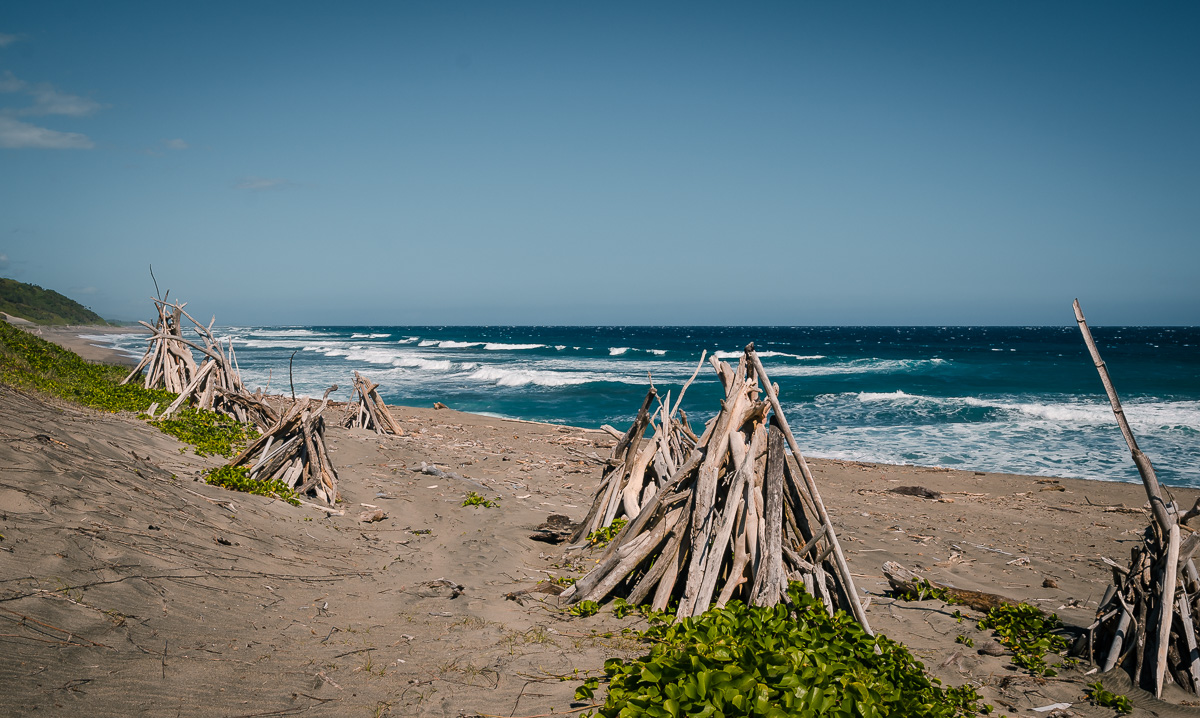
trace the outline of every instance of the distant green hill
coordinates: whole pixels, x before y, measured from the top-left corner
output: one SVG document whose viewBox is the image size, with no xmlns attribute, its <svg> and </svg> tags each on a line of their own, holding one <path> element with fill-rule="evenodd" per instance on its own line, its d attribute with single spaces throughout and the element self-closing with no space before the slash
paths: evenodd
<svg viewBox="0 0 1200 718">
<path fill-rule="evenodd" d="M 0 278 L 0 311 L 40 324 L 53 325 L 82 324 L 108 324 L 100 316 L 87 308 L 55 291 L 7 278 Z"/>
</svg>

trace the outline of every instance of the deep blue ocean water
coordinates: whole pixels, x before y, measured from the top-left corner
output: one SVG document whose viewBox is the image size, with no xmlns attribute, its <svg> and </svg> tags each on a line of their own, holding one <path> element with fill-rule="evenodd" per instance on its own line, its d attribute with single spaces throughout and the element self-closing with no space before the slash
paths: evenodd
<svg viewBox="0 0 1200 718">
<path fill-rule="evenodd" d="M 631 422 L 652 377 L 659 392 L 677 394 L 705 350 L 735 362 L 746 342 L 755 342 L 771 379 L 780 385 L 782 402 L 801 447 L 812 456 L 1135 482 L 1138 478 L 1078 329 L 1073 326 L 1054 327 L 225 327 L 222 334 L 232 339 L 246 385 L 288 393 L 288 359 L 293 353 L 296 392 L 318 396 L 334 382 L 344 388 L 334 398 L 347 399 L 352 369 L 371 377 L 389 403 L 428 406 L 437 401 L 465 411 L 591 427 L 609 423 L 623 430 Z M 1093 331 L 1140 443 L 1165 483 L 1200 486 L 1200 327 L 1095 327 Z M 706 362 L 683 404 L 695 427 L 717 413 L 720 383 Z M 138 335 L 112 335 L 94 340 L 140 357 L 146 341 Z"/>
</svg>

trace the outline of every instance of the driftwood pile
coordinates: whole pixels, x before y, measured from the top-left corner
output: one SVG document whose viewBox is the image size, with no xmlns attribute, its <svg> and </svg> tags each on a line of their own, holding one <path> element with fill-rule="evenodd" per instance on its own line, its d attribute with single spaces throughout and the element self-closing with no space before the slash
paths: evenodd
<svg viewBox="0 0 1200 718">
<path fill-rule="evenodd" d="M 159 418 L 168 418 L 193 398 L 198 408 L 222 411 L 242 421 L 254 421 L 261 426 L 274 420 L 261 398 L 240 401 L 227 398 L 231 395 L 248 395 L 240 377 L 232 344 L 228 341 L 225 347 L 211 332 L 215 318 L 206 326 L 199 323 L 184 310 L 186 303 L 169 303 L 164 299 L 152 298 L 158 315 L 155 326 L 144 321 L 138 322 L 152 331 L 147 349 L 141 361 L 121 383 L 127 383 L 145 369 L 142 385 L 146 388 L 162 388 L 177 394 L 177 399 L 159 414 Z M 203 346 L 185 338 L 183 332 L 183 318 L 193 323 L 193 330 L 203 342 Z M 204 358 L 197 366 L 191 349 L 198 351 Z"/>
<path fill-rule="evenodd" d="M 227 465 L 234 467 L 248 467 L 250 479 L 263 480 L 277 479 L 300 495 L 312 495 L 332 506 L 337 497 L 338 474 L 329 457 L 325 434 L 325 422 L 322 415 L 328 405 L 328 394 L 338 389 L 335 385 L 327 389 L 319 405 L 306 397 L 300 399 L 280 418 Z"/>
<path fill-rule="evenodd" d="M 379 385 L 372 382 L 355 371 L 353 380 L 354 392 L 354 399 L 349 405 L 342 425 L 351 428 L 373 429 L 379 435 L 389 434 L 402 435 L 403 430 L 391 415 L 385 403 L 377 391 Z"/>
<path fill-rule="evenodd" d="M 586 527 L 606 524 L 618 495 L 628 520 L 607 547 L 597 566 L 561 595 L 565 602 L 599 601 L 614 593 L 625 595 L 629 603 L 664 610 L 674 598 L 678 600 L 677 616 L 690 617 L 735 598 L 758 605 L 774 605 L 785 597 L 788 580 L 800 581 L 832 611 L 838 607 L 852 614 L 869 634 L 870 628 L 832 524 L 811 473 L 793 437 L 773 387 L 751 343 L 735 368 L 713 357 L 711 362 L 726 389 L 720 412 L 697 438 L 665 403 L 658 408 L 655 434 L 647 441 L 642 434 L 651 423 L 648 409 L 656 394 L 651 391 L 631 429 L 614 450 L 613 467 L 603 480 Z"/>
<path fill-rule="evenodd" d="M 328 405 L 328 395 L 337 389 L 336 385 L 327 390 L 318 407 L 308 397 L 295 401 L 282 417 L 265 399 L 261 391 L 250 394 L 242 382 L 231 340 L 223 344 L 211 333 L 215 318 L 205 327 L 185 312 L 186 303 L 171 303 L 164 299 L 152 298 L 159 316 L 155 324 L 139 322 L 153 332 L 145 356 L 122 383 L 127 383 L 144 370 L 143 385 L 147 388 L 161 388 L 177 393 L 177 398 L 157 416 L 166 420 L 191 400 L 197 408 L 226 414 L 241 422 L 253 422 L 261 432 L 260 436 L 227 465 L 234 467 L 248 467 L 250 478 L 258 480 L 278 479 L 299 495 L 312 495 L 330 505 L 336 501 L 338 475 L 329 457 L 325 439 L 325 423 L 322 414 Z M 204 345 L 186 339 L 183 334 L 183 321 L 186 317 Z M 197 366 L 191 350 L 197 351 L 204 358 Z"/>
<path fill-rule="evenodd" d="M 1089 657 L 1102 658 L 1101 673 L 1119 667 L 1129 672 L 1133 683 L 1161 698 L 1164 683 L 1174 681 L 1186 691 L 1200 696 L 1200 659 L 1193 616 L 1200 607 L 1200 577 L 1192 557 L 1200 547 L 1200 533 L 1192 533 L 1185 522 L 1200 514 L 1200 501 L 1182 516 L 1174 502 L 1166 500 L 1149 458 L 1139 449 L 1077 299 L 1073 304 L 1076 318 L 1144 485 L 1152 512 L 1152 520 L 1143 533 L 1143 545 L 1132 548 L 1128 568 L 1108 560 L 1115 579 L 1100 602 L 1095 623 L 1090 628 Z"/>
</svg>

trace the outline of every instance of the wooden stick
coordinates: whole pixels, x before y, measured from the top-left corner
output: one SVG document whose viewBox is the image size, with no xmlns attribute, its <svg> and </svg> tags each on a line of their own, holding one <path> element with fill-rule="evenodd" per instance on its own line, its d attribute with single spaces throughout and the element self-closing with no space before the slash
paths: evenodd
<svg viewBox="0 0 1200 718">
<path fill-rule="evenodd" d="M 786 578 L 783 571 L 782 553 L 784 464 L 786 463 L 785 440 L 779 426 L 772 425 L 769 432 L 767 470 L 764 479 L 765 496 L 760 566 L 755 576 L 755 583 L 750 592 L 750 599 L 754 604 L 762 606 L 773 606 L 781 599 L 786 591 Z"/>
<path fill-rule="evenodd" d="M 1180 538 L 1179 528 L 1177 524 L 1171 524 L 1169 532 L 1163 591 L 1159 604 L 1160 610 L 1160 618 L 1155 669 L 1155 696 L 1161 698 L 1164 678 L 1167 668 L 1167 655 L 1174 612 L 1176 583 Z"/>
<path fill-rule="evenodd" d="M 673 415 L 679 411 L 683 397 L 687 390 L 696 378 L 704 364 L 707 350 L 702 350 L 701 357 L 695 370 L 691 376 L 683 386 L 678 396 L 674 405 L 670 410 L 669 415 Z"/>
<path fill-rule="evenodd" d="M 1116 419 L 1140 474 L 1156 520 L 1165 535 L 1174 523 L 1163 499 L 1159 484 L 1150 460 L 1140 450 L 1126 418 L 1121 404 L 1110 377 L 1105 363 L 1102 359 L 1085 319 L 1077 298 L 1073 306 L 1077 322 L 1111 404 Z"/>
<path fill-rule="evenodd" d="M 162 413 L 159 419 L 168 419 L 195 391 L 199 385 L 208 375 L 214 368 L 216 364 L 210 360 L 206 360 L 200 369 L 190 383 Z"/>
<path fill-rule="evenodd" d="M 1179 611 L 1184 631 L 1184 636 L 1189 652 L 1187 661 L 1189 673 L 1192 680 L 1193 691 L 1196 695 L 1200 695 L 1200 650 L 1198 650 L 1197 642 L 1189 605 L 1190 599 L 1186 591 L 1181 590 L 1177 603 L 1177 610 Z"/>
<path fill-rule="evenodd" d="M 833 557 L 844 591 L 848 597 L 852 614 L 868 635 L 873 635 L 864 610 L 861 605 L 854 582 L 827 512 L 818 492 L 815 481 L 791 432 L 775 391 L 751 342 L 746 349 L 746 353 L 758 374 L 768 399 L 775 413 L 776 419 L 799 466 L 810 496 L 816 508 L 821 524 L 829 527 L 827 537 L 833 547 Z"/>
</svg>

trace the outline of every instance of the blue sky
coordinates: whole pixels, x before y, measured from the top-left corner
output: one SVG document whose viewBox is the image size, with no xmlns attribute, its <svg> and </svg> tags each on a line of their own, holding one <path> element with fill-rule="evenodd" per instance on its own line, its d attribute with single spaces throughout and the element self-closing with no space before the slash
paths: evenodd
<svg viewBox="0 0 1200 718">
<path fill-rule="evenodd" d="M 397 324 L 1067 324 L 1076 295 L 1097 324 L 1199 324 L 1200 315 L 1200 5 L 1189 3 L 347 3 L 38 3 L 17 3 L 0 15 L 0 274 L 58 289 L 112 318 L 138 318 L 148 313 L 151 261 L 161 285 L 221 323 Z"/>
</svg>

